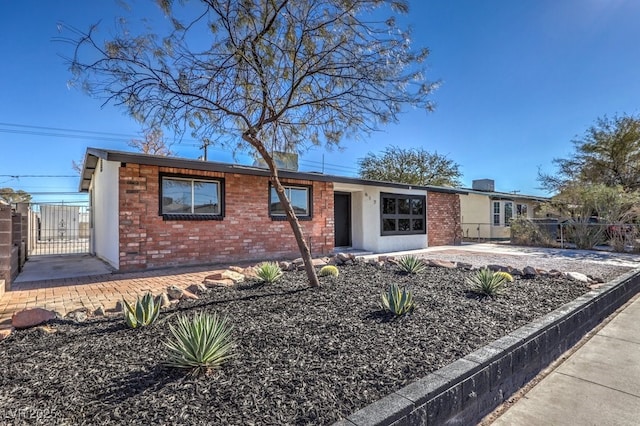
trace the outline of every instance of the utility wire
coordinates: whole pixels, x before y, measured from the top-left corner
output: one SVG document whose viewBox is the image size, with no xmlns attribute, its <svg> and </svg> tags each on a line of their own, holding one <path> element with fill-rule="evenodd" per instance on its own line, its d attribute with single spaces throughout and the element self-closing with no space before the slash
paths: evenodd
<svg viewBox="0 0 640 426">
<path fill-rule="evenodd" d="M 0 133 L 17 134 L 22 134 L 38 136 L 55 137 L 73 139 L 85 139 L 90 138 L 94 140 L 117 142 L 127 142 L 141 136 L 135 135 L 120 133 L 61 128 L 9 123 L 0 122 L 0 126 L 15 127 L 19 129 L 6 129 L 0 128 Z M 357 172 L 357 168 L 341 165 L 328 163 L 324 163 L 325 169 L 328 169 L 353 173 Z M 199 148 L 202 148 L 202 143 L 192 139 L 182 139 L 177 145 Z M 304 159 L 299 163 L 308 165 L 313 164 L 321 166 L 322 162 Z M 209 150 L 229 154 L 236 154 L 232 151 L 226 150 L 218 148 L 213 148 Z M 245 155 L 251 157 L 250 153 Z"/>
</svg>

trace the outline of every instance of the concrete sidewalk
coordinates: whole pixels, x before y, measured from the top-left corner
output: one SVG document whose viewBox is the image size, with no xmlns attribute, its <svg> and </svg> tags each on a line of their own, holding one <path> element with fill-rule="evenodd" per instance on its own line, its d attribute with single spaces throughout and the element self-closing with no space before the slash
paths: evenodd
<svg viewBox="0 0 640 426">
<path fill-rule="evenodd" d="M 555 369 L 545 377 L 494 422 L 494 426 L 521 425 L 533 426 L 562 425 L 640 425 L 640 295 L 637 295 L 605 325 Z"/>
</svg>

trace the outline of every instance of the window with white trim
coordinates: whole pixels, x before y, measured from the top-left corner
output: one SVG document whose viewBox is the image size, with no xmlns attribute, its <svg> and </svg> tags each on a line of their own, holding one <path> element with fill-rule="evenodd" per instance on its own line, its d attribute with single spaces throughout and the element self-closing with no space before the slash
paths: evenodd
<svg viewBox="0 0 640 426">
<path fill-rule="evenodd" d="M 501 213 L 500 202 L 498 201 L 494 201 L 493 204 L 493 225 L 496 226 L 500 226 L 501 222 L 501 218 L 500 211 Z"/>
</svg>

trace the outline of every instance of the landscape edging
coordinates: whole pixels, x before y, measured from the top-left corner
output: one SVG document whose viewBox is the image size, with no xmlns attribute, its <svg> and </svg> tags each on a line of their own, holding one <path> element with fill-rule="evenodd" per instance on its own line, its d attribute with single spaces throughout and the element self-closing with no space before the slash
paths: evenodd
<svg viewBox="0 0 640 426">
<path fill-rule="evenodd" d="M 371 404 L 335 423 L 334 426 L 435 425 L 448 423 L 461 424 L 475 424 L 506 400 L 562 354 L 573 346 L 586 334 L 640 291 L 640 269 L 636 269 L 617 278 L 505 336 Z"/>
</svg>

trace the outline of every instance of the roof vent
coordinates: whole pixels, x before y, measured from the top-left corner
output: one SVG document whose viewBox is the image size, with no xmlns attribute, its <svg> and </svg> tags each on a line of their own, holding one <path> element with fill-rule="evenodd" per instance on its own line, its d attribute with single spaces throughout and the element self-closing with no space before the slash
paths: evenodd
<svg viewBox="0 0 640 426">
<path fill-rule="evenodd" d="M 273 159 L 277 167 L 281 170 L 298 171 L 298 154 L 294 153 L 280 152 L 276 151 L 271 153 Z M 253 166 L 255 167 L 268 168 L 266 162 L 261 158 L 256 155 L 254 161 Z"/>
<path fill-rule="evenodd" d="M 472 183 L 472 189 L 475 190 L 489 192 L 494 192 L 495 190 L 495 184 L 494 180 L 490 179 L 480 179 L 478 180 L 473 180 Z"/>
</svg>

